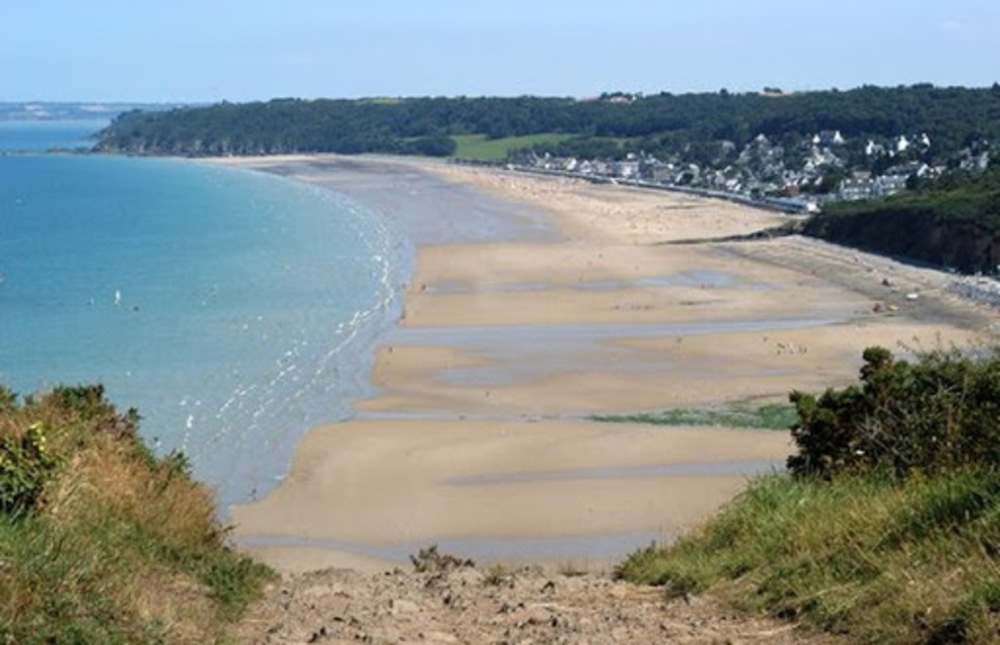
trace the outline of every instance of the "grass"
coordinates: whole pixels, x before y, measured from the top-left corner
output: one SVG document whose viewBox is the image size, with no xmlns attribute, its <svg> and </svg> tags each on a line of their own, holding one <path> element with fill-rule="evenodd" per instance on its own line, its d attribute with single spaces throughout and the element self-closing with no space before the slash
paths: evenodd
<svg viewBox="0 0 1000 645">
<path fill-rule="evenodd" d="M 576 562 L 567 560 L 559 563 L 556 568 L 557 573 L 565 577 L 579 577 L 587 575 L 590 571 L 587 566 Z"/>
<path fill-rule="evenodd" d="M 604 422 L 624 422 L 679 426 L 705 426 L 784 430 L 788 430 L 797 418 L 794 405 L 771 403 L 754 407 L 746 404 L 735 404 L 721 407 L 672 409 L 660 412 L 624 415 L 601 415 L 592 417 L 593 420 Z"/>
<path fill-rule="evenodd" d="M 897 480 L 855 475 L 837 477 L 831 482 L 774 476 L 759 480 L 698 532 L 667 548 L 651 547 L 631 555 L 619 568 L 618 576 L 631 581 L 666 586 L 671 594 L 681 596 L 713 589 L 746 610 L 799 621 L 812 628 L 845 636 L 851 643 L 996 642 L 1000 636 L 1000 474 L 994 469 L 967 469 L 953 474 Z"/>
<path fill-rule="evenodd" d="M 799 452 L 789 460 L 789 474 L 760 478 L 703 527 L 666 548 L 651 546 L 632 555 L 617 569 L 618 576 L 632 581 L 665 586 L 675 597 L 712 590 L 745 610 L 763 612 L 861 643 L 917 643 L 1000 642 L 1000 417 L 997 413 L 1000 388 L 1000 349 L 975 347 L 965 351 L 950 347 L 917 352 L 912 361 L 898 360 L 882 347 L 866 348 L 857 384 L 817 396 L 793 392 L 796 419 L 791 433 Z"/>
<path fill-rule="evenodd" d="M 505 585 L 509 586 L 513 583 L 515 572 L 510 566 L 500 563 L 489 566 L 485 573 L 483 582 L 487 585 L 496 587 Z"/>
<path fill-rule="evenodd" d="M 266 567 L 230 550 L 225 543 L 227 530 L 219 524 L 211 494 L 190 477 L 186 461 L 178 456 L 159 458 L 149 452 L 138 437 L 134 411 L 121 416 L 104 399 L 100 387 L 60 388 L 43 398 L 19 404 L 0 388 L 0 497 L 31 501 L 30 505 L 8 504 L 0 516 L 0 641 L 24 643 L 43 642 L 93 643 L 217 642 L 226 638 L 226 628 L 259 594 L 265 581 L 273 575 Z M 23 482 L 41 483 L 37 496 Z M 44 462 L 31 458 L 41 452 L 49 457 Z M 24 477 L 34 469 L 38 477 Z M 43 439 L 26 441 L 39 434 Z"/>
<path fill-rule="evenodd" d="M 519 149 L 545 142 L 558 142 L 572 137 L 573 135 L 550 133 L 495 139 L 488 139 L 486 135 L 479 134 L 467 135 L 456 135 L 452 137 L 456 142 L 457 147 L 452 157 L 458 159 L 477 161 L 504 161 L 510 151 Z"/>
</svg>

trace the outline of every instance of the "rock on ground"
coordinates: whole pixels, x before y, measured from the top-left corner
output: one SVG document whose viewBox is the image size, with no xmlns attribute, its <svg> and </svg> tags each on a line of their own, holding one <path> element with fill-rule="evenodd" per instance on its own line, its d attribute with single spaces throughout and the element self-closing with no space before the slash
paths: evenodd
<svg viewBox="0 0 1000 645">
<path fill-rule="evenodd" d="M 264 600 L 254 607 L 239 627 L 237 641 L 252 643 L 449 643 L 492 644 L 713 643 L 780 643 L 814 642 L 790 625 L 738 615 L 708 598 L 668 600 L 662 589 L 638 586 L 590 574 L 577 576 L 546 573 L 541 568 L 508 569 L 497 567 L 481 571 L 468 563 L 452 562 L 413 573 L 398 570 L 380 575 L 334 569 L 287 577 L 271 586 Z"/>
</svg>

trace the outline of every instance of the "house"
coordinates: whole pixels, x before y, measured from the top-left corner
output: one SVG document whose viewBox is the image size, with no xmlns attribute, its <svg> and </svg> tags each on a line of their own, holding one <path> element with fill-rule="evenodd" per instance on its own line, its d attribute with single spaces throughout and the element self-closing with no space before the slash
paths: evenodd
<svg viewBox="0 0 1000 645">
<path fill-rule="evenodd" d="M 883 173 L 885 176 L 902 177 L 905 179 L 911 176 L 924 177 L 929 172 L 930 168 L 928 165 L 919 161 L 913 161 L 903 164 L 895 165 L 889 168 Z"/>
<path fill-rule="evenodd" d="M 842 145 L 846 142 L 839 129 L 833 131 L 823 131 L 817 134 L 812 137 L 812 143 L 817 146 L 821 145 L 825 146 Z"/>
<path fill-rule="evenodd" d="M 880 198 L 889 196 L 905 191 L 908 178 L 907 176 L 891 175 L 887 175 L 877 178 L 872 184 L 872 196 Z"/>
<path fill-rule="evenodd" d="M 977 172 L 985 171 L 988 167 L 991 159 L 989 151 L 984 151 L 978 154 L 973 154 L 967 149 L 965 152 L 965 157 L 960 161 L 959 166 L 961 169 Z"/>
<path fill-rule="evenodd" d="M 873 198 L 874 194 L 874 182 L 869 178 L 856 178 L 852 177 L 843 179 L 838 188 L 837 194 L 840 199 L 846 201 L 854 201 Z"/>
<path fill-rule="evenodd" d="M 672 164 L 665 164 L 661 162 L 647 164 L 643 170 L 643 177 L 653 182 L 664 183 L 669 183 L 673 182 L 676 173 Z"/>
<path fill-rule="evenodd" d="M 873 140 L 869 140 L 866 145 L 865 150 L 866 156 L 880 156 L 885 154 L 886 152 L 885 146 L 879 143 L 875 143 Z"/>
<path fill-rule="evenodd" d="M 617 177 L 625 179 L 631 179 L 637 177 L 639 172 L 639 161 L 619 161 L 612 164 L 612 174 Z"/>
</svg>

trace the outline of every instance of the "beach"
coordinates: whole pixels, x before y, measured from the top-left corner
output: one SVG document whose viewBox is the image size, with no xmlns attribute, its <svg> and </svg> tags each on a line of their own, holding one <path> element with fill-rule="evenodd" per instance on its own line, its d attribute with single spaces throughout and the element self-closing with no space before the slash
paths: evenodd
<svg viewBox="0 0 1000 645">
<path fill-rule="evenodd" d="M 379 394 L 356 403 L 353 420 L 315 429 L 299 444 L 291 471 L 276 490 L 253 503 L 231 507 L 235 542 L 283 571 L 345 566 L 367 569 L 391 567 L 421 546 L 436 543 L 482 561 L 539 561 L 603 565 L 652 540 L 669 541 L 711 515 L 744 487 L 751 475 L 778 469 L 792 449 L 788 432 L 711 427 L 671 427 L 629 422 L 600 423 L 590 416 L 786 401 L 789 392 L 845 385 L 855 379 L 863 348 L 877 343 L 899 352 L 976 341 L 989 331 L 993 314 L 946 292 L 949 275 L 795 236 L 754 242 L 684 242 L 752 233 L 787 221 L 787 216 L 719 201 L 663 192 L 416 160 L 299 156 L 223 160 L 227 165 L 272 172 L 340 192 L 395 219 L 415 245 L 415 265 L 398 326 L 378 341 L 371 379 Z"/>
</svg>

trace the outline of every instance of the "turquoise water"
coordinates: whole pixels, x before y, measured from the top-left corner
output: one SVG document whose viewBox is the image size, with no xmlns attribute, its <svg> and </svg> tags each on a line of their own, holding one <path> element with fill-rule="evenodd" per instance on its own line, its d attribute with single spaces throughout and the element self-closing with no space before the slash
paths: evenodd
<svg viewBox="0 0 1000 645">
<path fill-rule="evenodd" d="M 91 148 L 95 141 L 90 138 L 92 134 L 109 124 L 108 119 L 94 120 L 64 121 L 0 121 L 0 152 L 41 152 L 53 149 L 71 150 L 81 148 Z"/>
<path fill-rule="evenodd" d="M 406 277 L 409 248 L 378 216 L 331 192 L 268 175 L 172 160 L 76 156 L 0 156 L 0 381 L 23 394 L 63 384 L 102 382 L 119 408 L 138 407 L 144 435 L 161 452 L 179 449 L 191 456 L 196 475 L 215 486 L 224 506 L 268 491 L 287 470 L 296 442 L 311 426 L 348 417 L 353 399 L 366 394 L 373 342 L 399 315 L 398 287 Z"/>
</svg>

